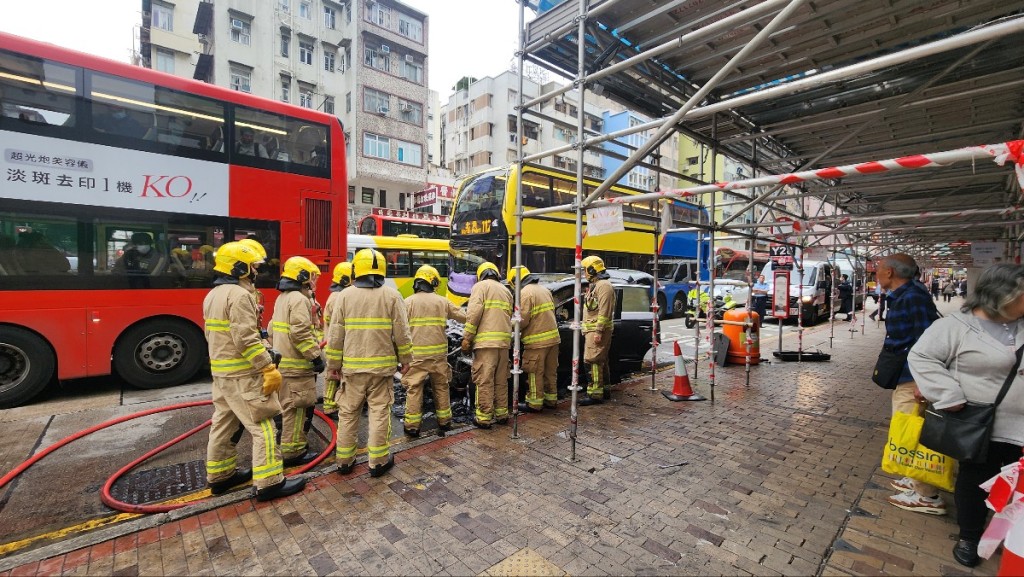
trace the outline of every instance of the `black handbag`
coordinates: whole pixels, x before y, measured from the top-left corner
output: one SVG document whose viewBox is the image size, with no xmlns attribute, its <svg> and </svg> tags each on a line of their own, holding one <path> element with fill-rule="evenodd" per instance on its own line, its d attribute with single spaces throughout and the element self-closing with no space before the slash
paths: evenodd
<svg viewBox="0 0 1024 577">
<path fill-rule="evenodd" d="M 932 450 L 964 462 L 982 462 L 986 460 L 996 409 L 1005 396 L 1019 369 L 1024 351 L 1023 346 L 1017 349 L 1015 364 L 1007 376 L 993 404 L 968 403 L 958 412 L 949 412 L 929 407 L 924 413 L 924 421 L 919 443 Z"/>
<path fill-rule="evenodd" d="M 895 389 L 903 372 L 907 359 L 909 351 L 909 347 L 901 349 L 894 349 L 890 347 L 883 347 L 879 354 L 872 376 L 872 381 L 882 388 L 890 390 Z"/>
</svg>

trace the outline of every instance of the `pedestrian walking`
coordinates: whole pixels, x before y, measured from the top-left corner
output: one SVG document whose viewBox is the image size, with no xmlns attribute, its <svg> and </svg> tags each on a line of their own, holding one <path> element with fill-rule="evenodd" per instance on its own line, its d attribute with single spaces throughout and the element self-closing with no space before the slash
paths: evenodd
<svg viewBox="0 0 1024 577">
<path fill-rule="evenodd" d="M 602 403 L 605 399 L 610 399 L 610 378 L 609 353 L 614 329 L 615 292 L 610 282 L 603 259 L 597 256 L 590 256 L 583 259 L 581 263 L 587 276 L 588 286 L 584 299 L 582 331 L 585 338 L 584 361 L 589 368 L 590 381 L 587 390 L 587 396 L 578 403 L 584 406 Z"/>
<path fill-rule="evenodd" d="M 324 322 L 325 332 L 330 323 L 330 311 L 337 298 L 343 290 L 351 285 L 352 271 L 352 264 L 348 262 L 343 262 L 336 265 L 332 273 L 332 283 L 329 288 L 330 293 L 324 307 Z M 338 405 L 341 379 L 328 376 L 325 380 L 325 390 L 323 398 L 323 413 L 336 422 L 338 415 Z"/>
<path fill-rule="evenodd" d="M 840 314 L 844 314 L 846 320 L 853 320 L 853 294 L 854 290 L 847 274 L 843 274 L 837 287 L 838 294 L 840 299 L 840 305 L 836 315 Z"/>
<path fill-rule="evenodd" d="M 282 355 L 278 366 L 283 378 L 279 395 L 282 407 L 280 430 L 281 452 L 285 467 L 305 465 L 315 459 L 320 453 L 308 449 L 307 434 L 312 424 L 313 411 L 316 400 L 316 375 L 324 371 L 326 366 L 320 347 L 320 338 L 316 335 L 313 290 L 320 273 L 318 266 L 305 257 L 295 256 L 286 260 L 277 288 L 282 293 L 275 302 L 271 326 L 271 336 L 274 349 Z"/>
<path fill-rule="evenodd" d="M 407 393 L 403 427 L 406 435 L 416 437 L 420 435 L 425 380 L 430 380 L 439 434 L 451 429 L 452 414 L 449 395 L 449 383 L 451 379 L 451 369 L 447 361 L 448 341 L 446 330 L 449 318 L 465 324 L 466 314 L 446 298 L 436 294 L 436 290 L 440 283 L 440 276 L 437 270 L 429 265 L 423 265 L 416 272 L 413 285 L 414 294 L 405 299 L 411 332 L 412 346 L 412 359 L 409 370 L 402 378 L 402 385 Z"/>
<path fill-rule="evenodd" d="M 493 263 L 483 262 L 477 269 L 477 283 L 473 286 L 468 303 L 464 336 L 461 346 L 464 352 L 473 351 L 472 378 L 476 391 L 474 425 L 483 429 L 489 429 L 493 423 L 503 424 L 508 421 L 508 402 L 509 352 L 511 344 L 511 316 L 513 301 L 511 293 L 501 284 L 499 271 Z"/>
<path fill-rule="evenodd" d="M 1024 344 L 1024 266 L 999 264 L 986 269 L 978 279 L 977 288 L 958 311 L 938 320 L 922 336 L 908 354 L 909 365 L 923 396 L 933 403 L 933 409 L 954 413 L 961 411 L 966 404 L 993 404 L 1018 358 L 1017 348 Z M 979 462 L 960 462 L 954 492 L 960 536 L 951 553 L 960 565 L 972 567 L 979 563 L 978 545 L 984 531 L 988 510 L 985 503 L 987 492 L 978 486 L 996 475 L 1002 467 L 1019 459 L 1024 445 L 1024 378 L 1017 372 L 996 411 L 986 460 Z"/>
<path fill-rule="evenodd" d="M 952 297 L 955 295 L 956 289 L 952 280 L 953 279 L 947 279 L 944 283 L 941 292 L 944 302 L 951 302 Z"/>
<path fill-rule="evenodd" d="M 284 479 L 280 448 L 277 444 L 273 418 L 283 411 L 277 394 L 283 379 L 262 341 L 258 318 L 257 304 L 252 283 L 264 258 L 255 249 L 237 242 L 228 242 L 216 250 L 214 287 L 203 301 L 203 313 L 212 374 L 212 400 L 214 408 L 207 452 L 207 479 L 212 494 L 217 495 L 227 492 L 231 487 L 252 479 L 256 489 L 256 500 L 264 501 L 297 493 L 305 487 L 306 479 Z M 237 468 L 236 432 L 241 425 L 252 437 L 252 469 Z"/>
<path fill-rule="evenodd" d="M 874 297 L 878 306 L 876 310 L 872 312 L 869 316 L 873 321 L 876 320 L 885 321 L 885 315 L 888 291 L 882 289 L 881 284 L 876 281 L 874 291 L 876 292 Z"/>
<path fill-rule="evenodd" d="M 940 293 L 940 282 L 939 277 L 933 276 L 931 280 L 930 287 L 932 299 L 937 301 L 939 297 Z"/>
<path fill-rule="evenodd" d="M 913 346 L 928 327 L 939 317 L 933 301 L 921 285 L 913 280 L 919 271 L 917 263 L 907 254 L 900 253 L 884 257 L 877 268 L 877 277 L 882 289 L 889 291 L 885 326 L 886 332 L 883 347 L 891 351 L 900 352 L 907 351 Z M 887 502 L 899 508 L 911 511 L 941 515 L 946 513 L 946 507 L 936 487 L 907 477 L 891 482 L 900 493 L 887 498 Z M 899 412 L 918 415 L 919 406 L 923 399 L 905 361 L 900 376 L 892 395 L 892 414 Z"/>
<path fill-rule="evenodd" d="M 328 377 L 344 381 L 341 387 L 336 457 L 339 474 L 348 474 L 354 469 L 359 419 L 364 403 L 368 404 L 368 429 L 367 448 L 370 477 L 380 477 L 394 466 L 394 458 L 389 449 L 391 408 L 394 402 L 393 377 L 398 365 L 403 376 L 407 373 L 412 356 L 412 346 L 405 304 L 398 291 L 385 285 L 386 261 L 382 254 L 372 249 L 363 249 L 355 254 L 352 263 L 354 278 L 352 287 L 339 293 L 329 314 L 330 322 L 326 347 L 327 367 L 332 372 Z"/>
<path fill-rule="evenodd" d="M 554 310 L 555 306 L 551 291 L 539 283 L 539 278 L 534 275 L 525 267 L 512 268 L 509 272 L 508 281 L 513 287 L 516 281 L 520 282 L 520 322 L 521 340 L 523 348 L 522 367 L 527 376 L 528 388 L 522 409 L 528 412 L 541 412 L 544 407 L 557 408 L 557 372 L 560 338 Z"/>
</svg>

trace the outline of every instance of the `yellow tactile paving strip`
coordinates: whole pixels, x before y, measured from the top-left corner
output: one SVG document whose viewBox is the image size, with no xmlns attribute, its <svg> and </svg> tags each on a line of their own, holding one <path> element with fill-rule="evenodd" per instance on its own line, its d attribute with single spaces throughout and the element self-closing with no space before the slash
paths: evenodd
<svg viewBox="0 0 1024 577">
<path fill-rule="evenodd" d="M 495 577 L 502 576 L 563 576 L 567 573 L 530 548 L 523 548 L 505 559 L 497 563 L 484 572 L 483 575 Z"/>
</svg>

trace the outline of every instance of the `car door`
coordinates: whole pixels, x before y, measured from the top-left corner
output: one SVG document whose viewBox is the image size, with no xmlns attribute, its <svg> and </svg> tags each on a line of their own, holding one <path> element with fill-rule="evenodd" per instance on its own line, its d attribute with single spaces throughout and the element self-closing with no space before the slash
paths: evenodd
<svg viewBox="0 0 1024 577">
<path fill-rule="evenodd" d="M 616 300 L 613 336 L 609 360 L 612 364 L 624 362 L 634 364 L 641 362 L 650 348 L 653 325 L 653 314 L 650 312 L 646 288 L 642 286 L 616 286 Z"/>
</svg>

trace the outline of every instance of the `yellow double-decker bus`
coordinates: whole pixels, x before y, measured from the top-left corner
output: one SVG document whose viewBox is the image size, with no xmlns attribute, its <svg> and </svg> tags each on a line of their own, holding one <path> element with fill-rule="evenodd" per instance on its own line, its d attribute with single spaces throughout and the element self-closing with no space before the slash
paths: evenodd
<svg viewBox="0 0 1024 577">
<path fill-rule="evenodd" d="M 515 223 L 516 189 L 518 164 L 483 172 L 466 178 L 459 188 L 453 207 L 450 242 L 452 258 L 450 262 L 448 286 L 449 299 L 458 304 L 465 302 L 476 279 L 476 267 L 485 260 L 492 262 L 500 269 L 504 278 L 509 267 L 515 264 Z M 624 231 L 592 237 L 584 235 L 583 246 L 584 256 L 595 254 L 601 256 L 607 267 L 642 270 L 647 272 L 657 245 L 654 235 L 658 214 L 655 201 L 623 205 Z M 523 219 L 523 263 L 532 273 L 554 273 L 571 274 L 575 256 L 575 212 L 559 211 Z M 547 167 L 524 164 L 521 177 L 524 210 L 571 204 L 576 199 L 577 181 L 574 174 Z M 695 221 L 701 213 L 697 206 L 674 201 L 671 205 L 673 222 L 681 226 Z M 645 191 L 615 184 L 606 197 L 636 195 Z M 584 179 L 586 195 L 599 187 L 599 181 Z"/>
<path fill-rule="evenodd" d="M 423 265 L 430 265 L 437 269 L 441 277 L 441 286 L 436 290 L 439 295 L 446 295 L 450 256 L 448 240 L 427 238 L 420 238 L 414 235 L 382 236 L 373 236 L 350 234 L 348 238 L 348 260 L 352 260 L 354 253 L 363 248 L 374 248 L 383 254 L 387 264 L 386 284 L 395 288 L 405 297 L 410 296 L 413 292 L 413 282 L 416 271 Z"/>
</svg>

